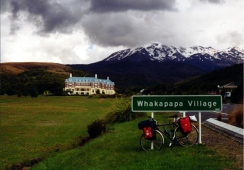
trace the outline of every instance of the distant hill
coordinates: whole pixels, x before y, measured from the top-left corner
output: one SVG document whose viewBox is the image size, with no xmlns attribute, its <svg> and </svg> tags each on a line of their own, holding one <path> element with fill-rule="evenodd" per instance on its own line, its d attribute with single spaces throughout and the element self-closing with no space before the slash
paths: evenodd
<svg viewBox="0 0 244 170">
<path fill-rule="evenodd" d="M 219 86 L 232 82 L 238 85 L 242 83 L 243 83 L 243 64 L 236 64 L 231 66 L 219 69 L 213 71 L 197 77 L 186 80 L 177 83 L 175 83 L 179 85 L 188 84 L 198 84 L 198 86 L 204 89 L 204 86 L 207 87 L 206 83 L 207 84 L 215 86 L 214 87 L 218 85 L 221 85 Z"/>
<path fill-rule="evenodd" d="M 171 61 L 161 63 L 153 61 L 124 61 L 113 63 L 103 61 L 97 63 L 86 65 L 82 65 L 78 64 L 74 65 L 67 65 L 73 68 L 78 69 L 95 74 L 98 74 L 98 77 L 105 78 L 108 76 L 115 83 L 115 87 L 123 90 L 130 90 L 134 88 L 141 87 L 147 87 L 155 85 L 164 82 L 177 82 L 188 78 L 206 73 L 207 72 L 195 66 L 186 63 L 182 63 Z"/>
<path fill-rule="evenodd" d="M 50 72 L 55 73 L 64 74 L 68 76 L 69 74 L 70 67 L 67 66 L 62 64 L 54 63 L 36 62 L 10 62 L 8 63 L 0 63 L 0 74 L 17 74 L 21 73 L 25 71 L 29 71 L 31 70 L 38 69 L 42 68 L 45 69 Z"/>
<path fill-rule="evenodd" d="M 12 95 L 25 96 L 30 95 L 34 97 L 38 95 L 38 94 L 42 94 L 61 95 L 63 94 L 64 82 L 67 77 L 68 79 L 70 72 L 75 76 L 89 76 L 89 73 L 74 69 L 64 65 L 55 63 L 49 63 L 27 62 L 23 62 L 17 63 L 0 63 L 0 76 L 1 82 L 0 95 L 6 94 L 8 95 Z"/>
<path fill-rule="evenodd" d="M 152 87 L 145 89 L 144 92 L 146 94 L 167 94 L 186 95 L 190 95 L 207 94 L 213 92 L 219 93 L 218 92 L 218 85 L 222 86 L 229 83 L 233 83 L 239 87 L 233 91 L 232 96 L 232 102 L 238 103 L 237 102 L 243 101 L 243 64 L 237 64 L 231 66 L 215 70 L 211 72 L 198 76 L 187 79 L 184 80 L 173 84 L 165 83 L 158 84 Z"/>
</svg>

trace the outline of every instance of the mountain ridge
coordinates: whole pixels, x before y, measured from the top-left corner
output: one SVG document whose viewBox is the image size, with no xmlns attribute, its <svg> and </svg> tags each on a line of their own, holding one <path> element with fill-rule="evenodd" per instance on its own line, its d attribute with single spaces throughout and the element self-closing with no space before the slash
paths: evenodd
<svg viewBox="0 0 244 170">
<path fill-rule="evenodd" d="M 240 49 L 236 47 L 231 47 L 225 50 L 217 50 L 211 47 L 206 47 L 198 46 L 185 48 L 183 47 L 178 47 L 162 45 L 157 43 L 152 44 L 147 46 L 141 47 L 137 47 L 123 50 L 112 53 L 111 55 L 101 61 L 110 62 L 116 62 L 124 60 L 135 61 L 148 60 L 160 62 L 170 61 L 174 61 L 193 64 L 207 71 L 211 71 L 218 68 L 229 66 L 235 64 L 243 63 L 244 57 L 244 50 Z"/>
</svg>

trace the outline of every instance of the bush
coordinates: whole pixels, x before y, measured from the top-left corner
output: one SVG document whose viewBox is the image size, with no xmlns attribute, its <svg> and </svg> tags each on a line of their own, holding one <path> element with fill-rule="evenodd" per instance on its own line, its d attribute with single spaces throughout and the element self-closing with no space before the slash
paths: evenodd
<svg viewBox="0 0 244 170">
<path fill-rule="evenodd" d="M 88 131 L 90 138 L 94 139 L 95 138 L 106 132 L 106 124 L 103 120 L 97 119 L 99 120 L 96 120 L 91 124 L 87 126 L 88 130 Z"/>
<path fill-rule="evenodd" d="M 222 117 L 222 113 L 218 113 L 217 116 L 217 120 L 220 121 L 221 121 Z"/>
<path fill-rule="evenodd" d="M 120 99 L 124 101 L 118 101 L 106 115 L 106 122 L 109 123 L 113 123 L 124 122 L 132 120 L 134 120 L 139 117 L 145 116 L 145 113 L 136 113 L 131 111 L 131 102 L 123 99 Z"/>
<path fill-rule="evenodd" d="M 238 105 L 229 115 L 229 119 L 228 123 L 234 126 L 236 126 L 242 128 L 243 128 L 243 120 L 244 122 L 243 117 L 243 103 L 242 105 Z"/>
</svg>

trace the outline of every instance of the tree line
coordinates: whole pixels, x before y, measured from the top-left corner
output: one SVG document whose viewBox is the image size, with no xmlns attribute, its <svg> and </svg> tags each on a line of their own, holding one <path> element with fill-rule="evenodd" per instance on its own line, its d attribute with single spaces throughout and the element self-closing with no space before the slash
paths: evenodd
<svg viewBox="0 0 244 170">
<path fill-rule="evenodd" d="M 39 69 L 35 69 L 28 71 L 23 72 L 19 74 L 1 74 L 1 89 L 0 94 L 3 95 L 5 94 L 10 95 L 26 96 L 37 97 L 38 95 L 46 93 L 46 94 L 59 95 L 63 95 L 64 81 L 67 77 L 66 75 L 48 72 L 46 69 L 42 68 Z"/>
</svg>

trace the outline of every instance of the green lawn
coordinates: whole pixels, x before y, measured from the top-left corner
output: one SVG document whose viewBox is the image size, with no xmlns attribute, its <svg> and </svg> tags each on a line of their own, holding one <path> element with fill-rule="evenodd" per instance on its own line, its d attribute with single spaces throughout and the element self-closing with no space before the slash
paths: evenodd
<svg viewBox="0 0 244 170">
<path fill-rule="evenodd" d="M 87 129 L 87 125 L 96 119 L 103 118 L 112 105 L 118 99 L 89 98 L 85 96 L 68 96 L 58 97 L 54 96 L 50 97 L 40 96 L 36 98 L 25 97 L 19 98 L 15 96 L 0 96 L 0 130 L 1 128 L 0 137 L 0 168 L 4 169 L 3 167 L 8 167 L 12 165 L 23 161 L 47 156 L 51 153 L 73 147 L 77 142 L 79 136 L 84 137 L 88 136 Z"/>
<path fill-rule="evenodd" d="M 209 170 L 236 169 L 233 161 L 219 155 L 213 150 L 208 150 L 205 146 L 181 147 L 175 144 L 172 148 L 167 147 L 168 141 L 166 140 L 165 144 L 161 150 L 156 152 L 146 152 L 141 149 L 139 145 L 139 141 L 142 131 L 138 129 L 137 124 L 140 120 L 109 125 L 110 131 L 102 136 L 92 140 L 82 147 L 77 147 L 77 141 L 79 136 L 84 137 L 88 136 L 87 129 L 87 125 L 99 118 L 103 118 L 113 105 L 123 100 L 120 98 L 111 99 L 107 98 L 92 98 L 77 96 L 48 97 L 40 96 L 37 98 L 24 97 L 20 98 L 16 97 L 0 96 L 0 126 L 1 130 L 0 147 L 0 168 L 3 169 L 17 163 L 22 162 L 36 158 L 46 158 L 41 162 L 32 168 L 42 170 L 46 169 L 55 170 L 65 169 L 84 170 L 96 169 L 100 170 L 104 169 L 108 170 L 121 169 L 177 169 L 181 170 L 188 169 L 205 169 Z M 167 113 L 161 114 L 157 113 L 156 118 L 161 122 L 167 121 Z"/>
</svg>

